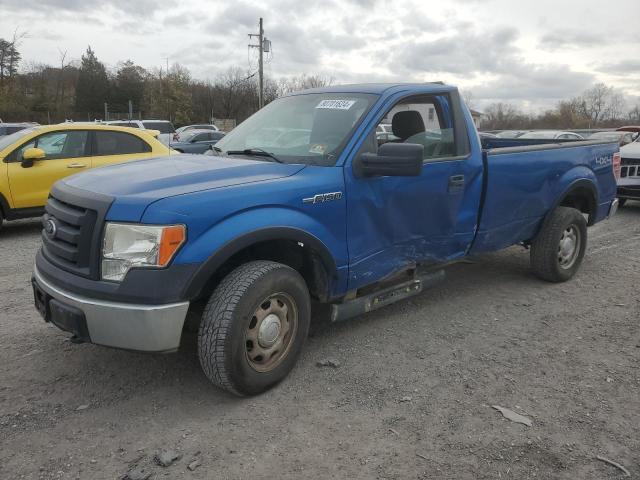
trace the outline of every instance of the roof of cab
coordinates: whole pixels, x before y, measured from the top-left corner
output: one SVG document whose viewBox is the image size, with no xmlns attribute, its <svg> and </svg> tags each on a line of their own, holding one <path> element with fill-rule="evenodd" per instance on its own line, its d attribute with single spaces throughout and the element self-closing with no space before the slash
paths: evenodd
<svg viewBox="0 0 640 480">
<path fill-rule="evenodd" d="M 292 93 L 292 95 L 315 93 L 354 93 L 375 94 L 380 95 L 394 93 L 401 91 L 409 91 L 413 90 L 421 92 L 428 91 L 440 92 L 456 90 L 456 87 L 438 82 L 426 82 L 424 83 L 384 83 L 354 84 L 338 85 L 313 88 Z"/>
</svg>

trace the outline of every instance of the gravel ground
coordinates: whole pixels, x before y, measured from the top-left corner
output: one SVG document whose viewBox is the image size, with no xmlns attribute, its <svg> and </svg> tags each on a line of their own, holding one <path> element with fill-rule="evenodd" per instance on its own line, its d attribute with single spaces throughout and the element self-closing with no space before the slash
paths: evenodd
<svg viewBox="0 0 640 480">
<path fill-rule="evenodd" d="M 622 470 L 594 458 L 599 455 L 625 466 L 634 478 L 640 478 L 640 307 L 638 257 L 640 242 L 640 203 L 632 203 L 615 217 L 590 229 L 589 247 L 581 271 L 573 281 L 557 285 L 540 282 L 528 271 L 528 253 L 516 247 L 450 267 L 446 282 L 414 298 L 345 323 L 329 324 L 323 311 L 318 309 L 310 338 L 295 370 L 279 387 L 256 398 L 236 399 L 211 386 L 200 371 L 192 335 L 186 339 L 184 351 L 168 355 L 146 355 L 70 343 L 66 334 L 44 323 L 33 308 L 29 279 L 34 255 L 39 245 L 39 222 L 25 221 L 4 225 L 0 244 L 0 479 L 118 479 L 130 472 L 131 478 L 258 479 L 337 478 L 450 479 L 609 479 L 624 478 Z M 503 406 L 530 418 L 533 426 L 512 423 L 491 406 Z M 168 467 L 156 465 L 154 455 L 165 448 L 181 457 Z M 339 368 L 315 366 L 322 359 L 337 359 Z"/>
</svg>

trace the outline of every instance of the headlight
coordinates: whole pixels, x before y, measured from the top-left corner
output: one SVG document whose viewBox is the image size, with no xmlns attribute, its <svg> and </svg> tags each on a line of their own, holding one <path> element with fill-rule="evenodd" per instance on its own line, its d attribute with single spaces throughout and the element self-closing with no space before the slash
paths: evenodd
<svg viewBox="0 0 640 480">
<path fill-rule="evenodd" d="M 186 238 L 186 231 L 184 225 L 157 226 L 134 224 L 106 223 L 102 256 L 102 279 L 121 282 L 131 267 L 164 267 L 169 263 Z"/>
</svg>

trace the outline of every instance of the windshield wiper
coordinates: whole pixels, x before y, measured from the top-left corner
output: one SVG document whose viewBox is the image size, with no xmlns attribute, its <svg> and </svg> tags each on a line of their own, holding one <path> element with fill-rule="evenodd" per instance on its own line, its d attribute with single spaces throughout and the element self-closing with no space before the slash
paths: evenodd
<svg viewBox="0 0 640 480">
<path fill-rule="evenodd" d="M 272 159 L 278 163 L 285 163 L 272 153 L 271 153 L 259 148 L 248 148 L 243 150 L 232 150 L 226 151 L 226 155 L 240 155 L 257 156 L 261 156 L 268 157 Z"/>
</svg>

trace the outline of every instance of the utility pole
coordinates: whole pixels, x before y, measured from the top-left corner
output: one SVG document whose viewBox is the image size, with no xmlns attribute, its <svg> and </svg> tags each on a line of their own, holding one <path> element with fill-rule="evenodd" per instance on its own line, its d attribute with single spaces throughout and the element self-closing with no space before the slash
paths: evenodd
<svg viewBox="0 0 640 480">
<path fill-rule="evenodd" d="M 268 40 L 264 39 L 263 20 L 262 16 L 259 20 L 259 34 L 251 34 L 247 35 L 251 38 L 254 37 L 258 37 L 258 45 L 249 44 L 249 48 L 258 48 L 259 54 L 258 75 L 259 73 L 259 89 L 258 93 L 259 97 L 259 110 L 264 106 L 264 89 L 263 60 L 263 54 L 265 51 L 269 51 Z"/>
</svg>

